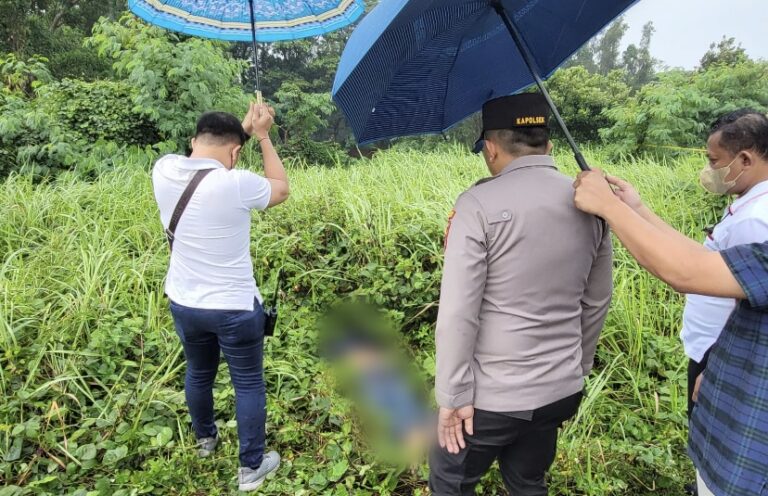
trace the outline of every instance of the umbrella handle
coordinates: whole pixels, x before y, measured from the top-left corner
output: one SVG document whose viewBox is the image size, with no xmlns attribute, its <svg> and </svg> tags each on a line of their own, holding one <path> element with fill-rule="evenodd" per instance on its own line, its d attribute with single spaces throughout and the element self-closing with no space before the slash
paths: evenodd
<svg viewBox="0 0 768 496">
<path fill-rule="evenodd" d="M 262 104 L 262 100 L 260 88 L 260 83 L 259 66 L 257 46 L 256 35 L 256 25 L 254 8 L 254 4 L 253 0 L 249 0 L 249 8 L 251 29 L 252 41 L 252 60 L 254 67 L 256 78 L 256 96 L 258 104 Z"/>
<path fill-rule="evenodd" d="M 492 6 L 501 18 L 519 50 L 522 57 L 549 106 L 559 126 L 563 132 L 569 145 L 574 153 L 576 161 L 581 170 L 586 171 L 590 170 L 578 146 L 573 138 L 544 85 L 542 80 L 536 68 L 534 59 L 519 30 L 510 17 L 500 0 L 492 0 Z"/>
</svg>

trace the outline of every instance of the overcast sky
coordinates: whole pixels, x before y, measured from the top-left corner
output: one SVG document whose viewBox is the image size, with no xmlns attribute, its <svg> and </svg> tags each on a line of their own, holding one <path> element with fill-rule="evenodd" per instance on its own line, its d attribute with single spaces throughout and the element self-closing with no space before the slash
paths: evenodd
<svg viewBox="0 0 768 496">
<path fill-rule="evenodd" d="M 624 38 L 624 45 L 631 43 L 639 43 L 643 24 L 652 20 L 656 30 L 651 41 L 651 54 L 668 66 L 690 69 L 696 66 L 713 41 L 719 41 L 723 36 L 732 37 L 745 48 L 750 57 L 768 59 L 768 1 L 764 0 L 641 0 L 626 12 L 625 19 L 629 25 L 629 29 Z"/>
</svg>

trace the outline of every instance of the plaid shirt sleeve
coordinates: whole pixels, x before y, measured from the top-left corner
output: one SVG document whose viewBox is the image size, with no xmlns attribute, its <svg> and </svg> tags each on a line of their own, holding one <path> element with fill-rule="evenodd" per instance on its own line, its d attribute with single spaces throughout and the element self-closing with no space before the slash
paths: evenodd
<svg viewBox="0 0 768 496">
<path fill-rule="evenodd" d="M 721 252 L 726 263 L 746 294 L 751 308 L 762 309 L 768 308 L 768 243 L 755 243 L 751 244 L 739 245 Z"/>
</svg>

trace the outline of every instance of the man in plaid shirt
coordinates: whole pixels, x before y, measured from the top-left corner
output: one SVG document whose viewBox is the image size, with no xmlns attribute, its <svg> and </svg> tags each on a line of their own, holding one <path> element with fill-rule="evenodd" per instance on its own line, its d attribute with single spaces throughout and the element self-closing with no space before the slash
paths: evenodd
<svg viewBox="0 0 768 496">
<path fill-rule="evenodd" d="M 713 348 L 703 378 L 690 424 L 689 452 L 706 485 L 713 493 L 731 496 L 768 494 L 768 243 L 741 245 L 721 252 L 722 259 L 743 291 L 742 300 L 726 324 L 721 337 Z"/>
<path fill-rule="evenodd" d="M 581 174 L 574 185 L 576 206 L 584 211 L 604 218 L 622 243 L 645 268 L 680 292 L 740 299 L 712 350 L 707 367 L 698 384 L 697 403 L 692 415 L 690 427 L 689 452 L 698 471 L 700 496 L 711 494 L 722 496 L 768 495 L 768 243 L 739 245 L 719 252 L 709 251 L 676 231 L 657 218 L 652 222 L 637 213 L 639 197 L 631 185 L 616 178 L 606 177 L 599 169 Z M 722 181 L 768 181 L 768 119 L 755 119 L 755 131 L 740 149 L 731 151 L 730 171 Z"/>
</svg>

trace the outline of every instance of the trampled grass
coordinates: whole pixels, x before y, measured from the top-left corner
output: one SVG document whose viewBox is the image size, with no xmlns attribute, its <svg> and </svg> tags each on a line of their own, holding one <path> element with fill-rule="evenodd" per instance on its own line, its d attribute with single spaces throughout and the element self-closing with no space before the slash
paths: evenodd
<svg viewBox="0 0 768 496">
<path fill-rule="evenodd" d="M 183 358 L 161 290 L 168 256 L 151 190 L 148 161 L 138 156 L 89 184 L 67 176 L 53 183 L 35 185 L 25 177 L 12 177 L 0 186 L 0 393 L 0 465 L 1 495 L 32 494 L 234 494 L 237 450 L 232 389 L 223 364 L 215 392 L 224 445 L 212 459 L 196 459 L 183 397 Z M 316 320 L 341 294 L 369 294 L 402 325 L 403 343 L 428 382 L 433 372 L 433 323 L 436 310 L 445 219 L 457 194 L 486 174 L 480 160 L 457 147 L 429 154 L 393 150 L 346 168 L 294 167 L 291 172 L 293 195 L 288 204 L 255 217 L 252 248 L 257 280 L 271 294 L 275 267 L 283 267 L 288 279 L 278 336 L 268 341 L 265 361 L 268 386 L 268 444 L 285 456 L 279 476 L 263 487 L 266 494 L 426 494 L 425 467 L 407 471 L 380 463 L 362 437 L 348 400 L 340 397 L 316 352 Z M 578 417 L 565 428 L 552 474 L 552 494 L 680 494 L 693 475 L 685 454 L 685 361 L 677 335 L 683 299 L 641 269 L 622 249 L 616 249 L 614 302 L 599 345 L 598 361 Z M 697 188 L 696 177 L 702 158 L 693 156 L 663 163 L 630 159 L 611 164 L 598 150 L 587 153 L 589 161 L 636 183 L 650 206 L 684 232 L 699 239 L 703 227 L 716 219 L 718 205 Z M 482 494 L 501 494 L 497 475 L 484 478 Z M 557 156 L 567 174 L 575 174 L 574 162 L 566 155 Z"/>
</svg>

